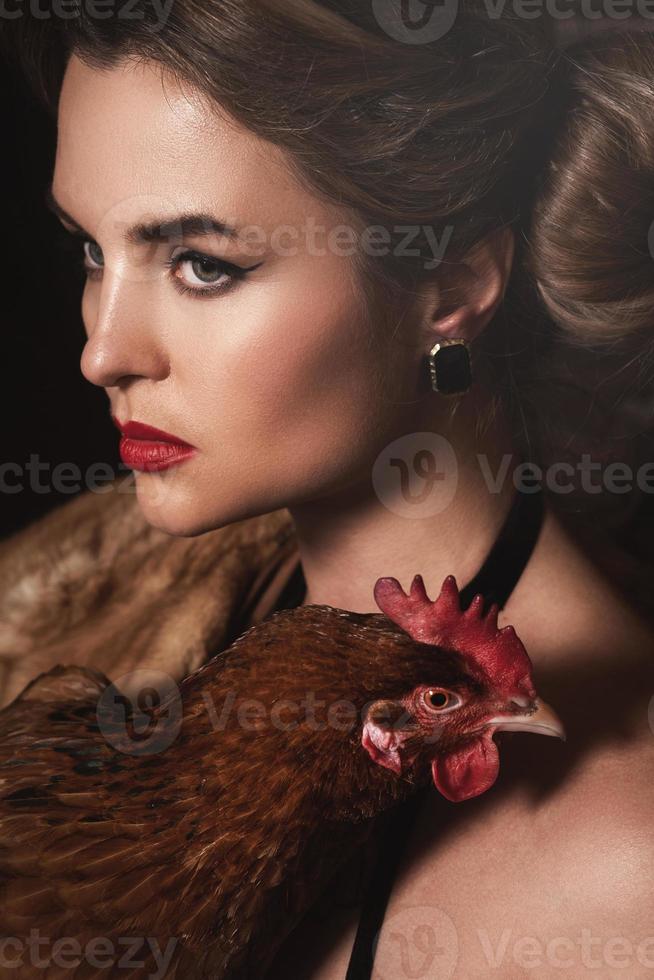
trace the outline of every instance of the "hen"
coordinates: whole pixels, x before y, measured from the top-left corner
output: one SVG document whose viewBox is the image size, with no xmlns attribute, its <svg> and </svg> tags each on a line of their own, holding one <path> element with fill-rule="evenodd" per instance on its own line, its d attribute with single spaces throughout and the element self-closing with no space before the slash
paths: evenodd
<svg viewBox="0 0 654 980">
<path fill-rule="evenodd" d="M 480 596 L 462 613 L 455 578 L 446 578 L 437 601 L 431 601 L 418 574 L 407 596 L 395 578 L 379 578 L 373 594 L 381 613 L 360 614 L 318 604 L 281 611 L 249 630 L 156 703 L 155 692 L 141 691 L 139 709 L 100 673 L 86 668 L 59 666 L 35 679 L 0 715 L 0 976 L 90 978 L 261 978 L 282 941 L 343 861 L 366 839 L 375 818 L 431 780 L 448 801 L 462 801 L 486 791 L 497 778 L 499 761 L 493 733 L 503 728 L 565 737 L 559 718 L 536 695 L 528 655 L 512 627 L 498 628 L 496 606 L 486 612 Z"/>
</svg>

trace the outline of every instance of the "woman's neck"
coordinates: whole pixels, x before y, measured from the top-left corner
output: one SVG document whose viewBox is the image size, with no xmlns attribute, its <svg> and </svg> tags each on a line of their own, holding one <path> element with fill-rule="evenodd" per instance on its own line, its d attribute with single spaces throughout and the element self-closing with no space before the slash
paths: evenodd
<svg viewBox="0 0 654 980">
<path fill-rule="evenodd" d="M 437 596 L 444 577 L 453 573 L 462 588 L 480 569 L 506 518 L 515 493 L 514 472 L 520 460 L 512 446 L 505 422 L 497 417 L 480 436 L 476 432 L 479 407 L 472 399 L 462 402 L 445 430 L 442 420 L 401 437 L 384 462 L 350 488 L 315 501 L 291 507 L 307 589 L 304 604 L 323 603 L 363 613 L 378 612 L 372 590 L 379 576 L 394 576 L 407 590 L 416 572 L 422 575 L 430 598 Z"/>
</svg>

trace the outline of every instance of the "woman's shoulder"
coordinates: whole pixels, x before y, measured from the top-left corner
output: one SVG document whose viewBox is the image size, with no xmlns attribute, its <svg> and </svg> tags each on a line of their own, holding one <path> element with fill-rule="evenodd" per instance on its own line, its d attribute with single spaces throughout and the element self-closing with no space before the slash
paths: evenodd
<svg viewBox="0 0 654 980">
<path fill-rule="evenodd" d="M 649 698 L 644 695 L 629 727 L 613 717 L 613 708 L 621 700 L 618 688 L 601 702 L 589 702 L 583 689 L 577 689 L 581 721 L 588 727 L 588 739 L 568 737 L 567 742 L 513 735 L 502 740 L 500 777 L 492 790 L 458 810 L 434 796 L 421 814 L 403 869 L 390 900 L 378 946 L 379 975 L 392 974 L 401 959 L 422 963 L 429 937 L 443 936 L 442 958 L 456 962 L 457 976 L 481 977 L 494 973 L 515 980 L 534 970 L 539 978 L 608 976 L 620 968 L 630 977 L 650 976 L 654 959 L 651 926 L 654 902 L 651 877 L 654 857 L 652 768 L 654 740 L 646 710 Z"/>
<path fill-rule="evenodd" d="M 651 922 L 654 911 L 651 876 L 654 859 L 654 630 L 616 586 L 563 536 L 551 534 L 534 566 L 526 571 L 531 580 L 523 598 L 514 603 L 505 621 L 514 623 L 533 660 L 539 692 L 565 722 L 566 742 L 523 734 L 499 733 L 500 773 L 494 788 L 459 808 L 434 797 L 422 813 L 385 918 L 378 949 L 390 968 L 400 954 L 419 962 L 419 944 L 428 934 L 450 936 L 459 974 L 482 977 L 493 971 L 513 980 L 534 969 L 543 980 L 565 975 L 578 977 L 608 975 L 621 968 L 631 977 L 649 976 L 654 962 Z"/>
<path fill-rule="evenodd" d="M 520 579 L 519 585 L 500 614 L 500 624 L 513 623 L 536 665 L 565 664 L 565 669 L 575 671 L 578 664 L 585 663 L 596 672 L 602 664 L 605 674 L 627 660 L 639 661 L 646 671 L 648 658 L 654 665 L 654 593 L 649 585 L 651 578 L 648 568 L 611 544 L 605 536 L 597 535 L 598 541 L 593 548 L 586 547 L 587 539 L 573 534 L 553 513 L 548 512 L 537 548 Z M 640 587 L 639 595 L 634 595 L 636 582 Z M 649 603 L 643 599 L 649 592 Z"/>
<path fill-rule="evenodd" d="M 594 702 L 578 689 L 580 727 L 588 738 L 572 732 L 568 742 L 509 733 L 502 739 L 500 776 L 490 791 L 463 804 L 449 804 L 435 791 L 427 797 L 410 837 L 376 943 L 374 978 L 439 975 L 482 978 L 491 975 L 517 980 L 532 972 L 543 980 L 608 976 L 622 967 L 629 978 L 650 976 L 654 957 L 651 927 L 653 908 L 651 877 L 654 856 L 652 754 L 654 736 L 647 718 L 648 697 L 644 695 L 628 726 L 612 706 L 620 697 Z M 361 909 L 336 903 L 307 917 L 282 950 L 270 979 L 287 975 L 294 963 L 302 962 L 302 980 L 336 980 L 346 973 Z M 348 887 L 342 878 L 335 881 L 345 899 Z"/>
<path fill-rule="evenodd" d="M 139 666 L 163 670 L 178 680 L 222 647 L 236 623 L 247 622 L 248 608 L 262 585 L 295 548 L 295 531 L 289 512 L 284 509 L 245 519 L 191 538 L 170 535 L 148 524 L 139 508 L 133 483 L 121 477 L 97 491 L 86 490 L 0 543 L 0 707 L 13 698 L 32 677 L 58 663 L 89 664 L 113 679 Z"/>
</svg>

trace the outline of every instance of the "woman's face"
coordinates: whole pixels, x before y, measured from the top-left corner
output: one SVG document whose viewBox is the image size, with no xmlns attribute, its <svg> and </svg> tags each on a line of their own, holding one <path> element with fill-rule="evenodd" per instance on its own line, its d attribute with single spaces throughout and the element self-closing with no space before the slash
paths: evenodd
<svg viewBox="0 0 654 980">
<path fill-rule="evenodd" d="M 135 471 L 139 504 L 150 523 L 172 534 L 193 535 L 249 516 L 323 496 L 367 480 L 375 457 L 402 424 L 403 401 L 410 399 L 420 352 L 408 341 L 405 320 L 400 344 L 371 315 L 357 277 L 348 212 L 321 200 L 295 180 L 283 151 L 258 138 L 153 64 L 125 63 L 109 71 L 92 70 L 74 55 L 67 66 L 59 107 L 58 143 L 52 191 L 57 203 L 83 231 L 87 278 L 81 307 L 87 336 L 80 367 L 87 380 L 106 389 L 112 414 L 122 423 L 133 419 L 169 432 L 197 448 L 194 455 L 164 471 Z M 160 227 L 183 214 L 206 214 L 236 230 L 231 235 L 203 224 L 194 231 Z M 155 225 L 163 239 L 141 241 L 128 231 L 141 222 Z"/>
</svg>

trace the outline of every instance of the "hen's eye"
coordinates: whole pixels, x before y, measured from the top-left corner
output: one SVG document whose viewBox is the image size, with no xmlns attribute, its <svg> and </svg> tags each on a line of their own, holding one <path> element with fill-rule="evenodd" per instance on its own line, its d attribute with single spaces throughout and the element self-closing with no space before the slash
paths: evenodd
<svg viewBox="0 0 654 980">
<path fill-rule="evenodd" d="M 448 691 L 440 688 L 430 688 L 425 691 L 423 695 L 423 699 L 426 706 L 431 709 L 442 709 L 456 706 L 459 703 L 457 698 Z"/>
</svg>

